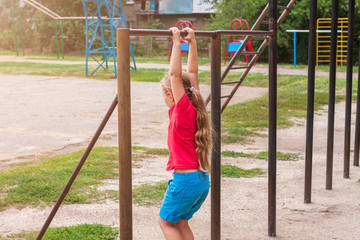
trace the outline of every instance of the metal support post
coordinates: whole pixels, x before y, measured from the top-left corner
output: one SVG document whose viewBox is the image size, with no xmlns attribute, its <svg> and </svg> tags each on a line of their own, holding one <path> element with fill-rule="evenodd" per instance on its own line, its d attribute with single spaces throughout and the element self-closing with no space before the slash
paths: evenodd
<svg viewBox="0 0 360 240">
<path fill-rule="evenodd" d="M 18 17 L 19 25 L 20 37 L 22 48 L 22 52 L 24 57 L 25 56 L 24 47 L 23 32 L 22 27 L 21 15 L 20 8 L 20 1 L 18 1 Z"/>
<path fill-rule="evenodd" d="M 338 12 L 338 0 L 332 0 L 331 21 L 331 33 L 330 56 L 330 66 L 329 89 L 328 114 L 328 121 L 327 144 L 327 151 L 326 174 L 326 189 L 331 191 L 332 187 L 333 163 L 333 153 L 334 131 L 334 123 L 335 105 L 336 71 L 337 36 Z"/>
<path fill-rule="evenodd" d="M 54 22 L 55 20 L 55 38 L 57 53 L 57 59 L 59 59 L 59 51 L 58 36 L 57 24 L 58 26 L 57 21 L 55 18 Z"/>
<path fill-rule="evenodd" d="M 132 184 L 131 143 L 131 106 L 130 83 L 130 38 L 129 29 L 117 29 L 117 66 L 118 64 L 117 73 L 118 109 L 118 136 L 119 158 L 119 194 L 120 216 L 120 240 L 130 240 L 133 238 L 132 229 Z"/>
<path fill-rule="evenodd" d="M 14 38 L 16 53 L 17 56 L 19 56 L 18 45 L 16 30 L 15 14 L 14 13 L 14 5 L 13 0 L 10 0 L 11 4 L 11 10 L 12 20 L 13 26 Z"/>
<path fill-rule="evenodd" d="M 211 240 L 221 240 L 221 215 L 220 206 L 221 200 L 220 196 L 221 188 L 221 61 L 221 34 L 217 34 L 211 38 L 211 117 L 213 133 L 212 137 L 213 145 L 211 164 Z"/>
<path fill-rule="evenodd" d="M 345 120 L 345 126 L 344 149 L 344 178 L 349 178 L 350 166 L 350 146 L 351 124 L 351 113 L 352 91 L 352 86 L 353 78 L 352 80 L 353 68 L 353 49 L 354 27 L 354 12 L 355 0 L 349 0 L 348 19 L 348 25 L 347 48 L 347 70 L 346 93 L 346 97 Z"/>
<path fill-rule="evenodd" d="M 308 64 L 308 81 L 307 104 L 307 110 L 306 133 L 306 141 L 305 164 L 305 184 L 304 203 L 311 203 L 311 196 L 312 174 L 313 146 L 313 135 L 314 113 L 314 96 L 315 76 L 316 54 L 316 31 L 317 9 L 317 0 L 312 0 L 314 1 L 310 1 L 310 20 L 309 25 Z"/>
<path fill-rule="evenodd" d="M 62 50 L 62 59 L 64 59 L 64 43 L 63 28 L 63 21 L 61 18 L 61 36 Z"/>
<path fill-rule="evenodd" d="M 360 66 L 359 64 L 358 73 L 358 79 L 357 96 L 356 111 L 355 130 L 354 152 L 354 160 L 353 165 L 355 166 L 359 166 L 359 153 L 360 135 Z M 359 62 L 360 60 L 360 46 L 359 48 Z"/>
<path fill-rule="evenodd" d="M 269 0 L 269 31 L 273 32 L 269 39 L 269 119 L 268 142 L 268 235 L 272 237 L 276 236 L 276 149 L 277 145 L 276 140 L 276 130 L 277 108 L 277 0 Z"/>
<path fill-rule="evenodd" d="M 294 31 L 293 36 L 293 46 L 294 44 L 293 49 L 293 61 L 295 62 L 293 62 L 295 69 L 297 65 L 296 64 L 296 53 L 297 55 L 296 50 L 296 46 L 297 42 L 296 44 L 297 40 L 296 38 L 297 36 L 296 31 Z"/>
</svg>

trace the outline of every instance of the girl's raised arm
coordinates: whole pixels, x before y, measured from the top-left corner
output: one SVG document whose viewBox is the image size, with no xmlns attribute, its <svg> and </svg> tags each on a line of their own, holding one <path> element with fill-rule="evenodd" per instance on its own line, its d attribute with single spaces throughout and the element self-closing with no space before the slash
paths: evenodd
<svg viewBox="0 0 360 240">
<path fill-rule="evenodd" d="M 183 29 L 183 30 L 188 32 L 187 36 L 183 38 L 183 39 L 188 41 L 189 45 L 189 50 L 187 66 L 187 72 L 190 78 L 192 85 L 196 89 L 199 91 L 198 76 L 198 62 L 197 45 L 194 32 L 192 29 L 187 27 Z"/>
<path fill-rule="evenodd" d="M 176 27 L 169 28 L 172 32 L 173 46 L 170 63 L 170 70 L 169 72 L 172 89 L 175 104 L 181 99 L 185 92 L 183 85 L 182 78 L 182 71 L 181 58 L 180 37 L 180 32 L 178 28 Z"/>
</svg>

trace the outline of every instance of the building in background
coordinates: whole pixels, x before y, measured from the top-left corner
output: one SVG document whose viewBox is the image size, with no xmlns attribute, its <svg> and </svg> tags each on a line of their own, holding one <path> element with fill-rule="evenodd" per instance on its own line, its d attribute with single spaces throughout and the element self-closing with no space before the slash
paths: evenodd
<svg viewBox="0 0 360 240">
<path fill-rule="evenodd" d="M 160 0 L 156 1 L 148 0 L 127 0 L 125 7 L 125 13 L 129 28 L 141 28 L 148 20 L 159 19 L 161 23 L 163 23 L 165 30 L 173 26 L 180 20 L 184 20 L 191 21 L 193 24 L 195 29 L 201 29 L 205 24 L 205 19 L 209 18 L 214 11 L 211 4 L 205 3 L 201 0 Z"/>
</svg>

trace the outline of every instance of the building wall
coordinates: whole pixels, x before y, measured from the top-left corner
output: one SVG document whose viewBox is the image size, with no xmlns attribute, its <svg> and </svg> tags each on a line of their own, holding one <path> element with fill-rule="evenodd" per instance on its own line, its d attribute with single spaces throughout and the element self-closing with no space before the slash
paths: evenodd
<svg viewBox="0 0 360 240">
<path fill-rule="evenodd" d="M 128 24 L 132 28 L 140 28 L 141 25 L 149 19 L 154 18 L 158 18 L 165 25 L 165 29 L 175 26 L 176 22 L 180 20 L 187 20 L 192 22 L 195 29 L 202 29 L 205 24 L 205 19 L 210 18 L 210 13 L 205 11 L 208 7 L 204 7 L 197 6 L 199 0 L 185 0 L 195 6 L 190 8 L 192 13 L 186 14 L 180 13 L 182 14 L 171 13 L 170 15 L 170 10 L 164 14 L 160 14 L 160 11 L 145 11 L 141 10 L 141 0 L 130 0 L 124 5 L 124 9 Z M 159 2 L 159 9 L 161 9 L 161 5 L 166 3 L 173 2 L 173 8 L 179 6 L 178 0 L 172 1 L 168 0 L 164 0 Z M 181 11 L 186 12 L 186 10 L 180 8 Z M 192 9 L 196 10 L 198 12 L 192 12 Z M 172 8 L 168 6 L 168 10 Z"/>
</svg>

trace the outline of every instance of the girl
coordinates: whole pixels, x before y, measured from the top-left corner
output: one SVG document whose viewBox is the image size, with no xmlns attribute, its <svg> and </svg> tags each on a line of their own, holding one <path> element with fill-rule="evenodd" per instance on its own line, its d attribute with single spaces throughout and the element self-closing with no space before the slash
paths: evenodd
<svg viewBox="0 0 360 240">
<path fill-rule="evenodd" d="M 205 103 L 199 92 L 198 77 L 198 70 L 197 47 L 194 33 L 192 29 L 188 28 L 183 29 L 189 33 L 183 39 L 188 41 L 189 45 L 189 51 L 187 67 L 187 72 L 182 72 L 180 42 L 180 31 L 175 27 L 170 29 L 172 32 L 173 46 L 170 64 L 170 70 L 168 75 L 164 77 L 161 81 L 162 90 L 165 102 L 169 108 L 169 113 L 170 123 L 168 129 L 168 144 L 170 156 L 167 165 L 166 171 L 174 170 L 173 175 L 173 179 L 169 181 L 168 186 L 159 214 L 159 224 L 166 239 L 176 240 L 179 239 L 194 239 L 193 234 L 188 224 L 188 220 L 192 218 L 193 214 L 198 210 L 206 198 L 210 187 L 208 172 L 210 168 L 208 158 L 211 147 L 211 132 Z"/>
</svg>

